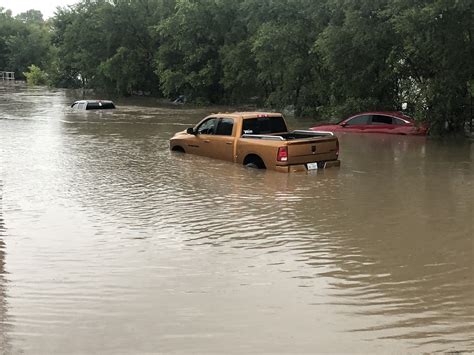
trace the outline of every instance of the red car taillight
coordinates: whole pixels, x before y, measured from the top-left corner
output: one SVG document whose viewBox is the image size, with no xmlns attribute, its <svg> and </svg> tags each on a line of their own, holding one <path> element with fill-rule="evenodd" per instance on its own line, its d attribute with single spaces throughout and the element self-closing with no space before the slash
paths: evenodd
<svg viewBox="0 0 474 355">
<path fill-rule="evenodd" d="M 277 157 L 277 161 L 282 162 L 287 162 L 288 160 L 288 150 L 286 146 L 284 147 L 279 147 Z"/>
</svg>

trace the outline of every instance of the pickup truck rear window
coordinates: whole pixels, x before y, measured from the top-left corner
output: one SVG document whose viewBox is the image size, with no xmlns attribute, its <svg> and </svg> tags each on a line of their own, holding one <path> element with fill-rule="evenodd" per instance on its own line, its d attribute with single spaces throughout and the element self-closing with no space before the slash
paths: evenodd
<svg viewBox="0 0 474 355">
<path fill-rule="evenodd" d="M 268 134 L 286 132 L 287 128 L 283 117 L 258 117 L 254 118 L 246 119 L 243 122 L 242 134 Z"/>
</svg>

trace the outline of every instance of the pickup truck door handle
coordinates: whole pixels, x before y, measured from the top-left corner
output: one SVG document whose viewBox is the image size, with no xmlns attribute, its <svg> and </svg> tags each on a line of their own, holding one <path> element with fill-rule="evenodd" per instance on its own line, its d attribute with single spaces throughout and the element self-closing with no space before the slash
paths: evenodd
<svg viewBox="0 0 474 355">
<path fill-rule="evenodd" d="M 210 140 L 204 140 L 204 143 L 210 143 Z"/>
<path fill-rule="evenodd" d="M 232 142 L 227 142 L 224 144 L 228 145 L 232 145 L 234 143 Z"/>
</svg>

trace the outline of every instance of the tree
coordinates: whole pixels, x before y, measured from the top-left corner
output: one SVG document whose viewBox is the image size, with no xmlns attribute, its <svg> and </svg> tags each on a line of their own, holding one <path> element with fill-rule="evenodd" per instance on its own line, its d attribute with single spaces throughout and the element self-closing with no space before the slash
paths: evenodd
<svg viewBox="0 0 474 355">
<path fill-rule="evenodd" d="M 156 72 L 161 81 L 161 88 L 166 96 L 171 97 L 179 94 L 183 94 L 201 101 L 217 103 L 224 97 L 223 86 L 221 82 L 222 72 L 222 63 L 219 56 L 220 48 L 225 44 L 225 35 L 233 20 L 232 13 L 226 10 L 226 6 L 231 5 L 231 1 L 207 0 L 196 1 L 186 0 L 177 0 L 175 13 L 163 21 L 157 28 L 161 41 L 161 45 L 157 54 L 157 67 Z"/>
<path fill-rule="evenodd" d="M 376 0 L 369 0 L 358 2 L 345 0 L 335 4 L 334 11 L 338 14 L 328 24 L 324 31 L 317 39 L 315 49 L 321 57 L 329 77 L 327 90 L 331 93 L 330 104 L 334 115 L 343 116 L 352 113 L 367 110 L 390 110 L 401 106 L 397 99 L 397 74 L 390 63 L 390 59 L 397 42 L 397 37 L 390 19 L 390 13 L 386 10 L 390 1 Z"/>
<path fill-rule="evenodd" d="M 433 129 L 438 132 L 445 130 L 462 131 L 464 124 L 472 118 L 472 93 L 470 89 L 470 84 L 474 79 L 474 67 L 471 62 L 474 57 L 474 45 L 472 35 L 474 7 L 473 1 L 465 0 L 450 1 L 446 0 L 398 0 L 392 3 L 392 11 L 394 15 L 392 21 L 400 37 L 400 48 L 394 60 L 401 79 L 403 93 L 406 100 L 411 103 L 415 114 L 421 119 L 429 121 Z"/>
<path fill-rule="evenodd" d="M 6 10 L 0 6 L 0 69 L 6 70 L 7 69 L 9 70 L 8 64 L 9 52 L 9 48 L 7 42 L 8 38 L 13 34 L 14 20 L 12 17 L 12 14 L 10 10 Z"/>
<path fill-rule="evenodd" d="M 15 71 L 17 77 L 21 77 L 23 72 L 27 70 L 30 65 L 34 64 L 38 66 L 45 67 L 49 61 L 50 39 L 47 24 L 43 21 L 41 12 L 34 10 L 21 14 L 13 18 L 10 11 L 0 8 L 0 68 L 6 70 Z"/>
<path fill-rule="evenodd" d="M 81 0 L 74 6 L 59 9 L 50 23 L 43 21 L 41 13 L 31 10 L 13 18 L 10 12 L 0 8 L 0 67 L 21 73 L 33 64 L 48 72 L 50 81 L 57 86 L 80 86 L 104 90 L 120 95 L 144 92 L 171 97 L 184 94 L 192 101 L 204 103 L 258 103 L 274 109 L 293 109 L 297 116 L 310 115 L 314 117 L 341 116 L 365 110 L 399 110 L 404 102 L 408 102 L 412 115 L 431 124 L 433 129 L 460 131 L 471 118 L 474 78 L 472 29 L 474 6 L 471 0 L 306 0 Z"/>
<path fill-rule="evenodd" d="M 325 27 L 328 20 L 327 5 L 324 1 L 294 0 L 271 1 L 245 0 L 241 6 L 241 14 L 247 26 L 247 31 L 252 34 L 250 40 L 252 58 L 256 63 L 256 82 L 258 87 L 263 89 L 261 95 L 268 106 L 278 108 L 293 108 L 296 115 L 321 115 L 320 109 L 327 103 L 329 95 L 324 83 L 326 75 L 319 53 L 313 49 L 314 43 Z"/>
<path fill-rule="evenodd" d="M 158 79 L 154 72 L 154 54 L 159 44 L 153 28 L 161 19 L 170 1 L 146 0 L 133 1 L 129 0 L 116 0 L 110 1 L 100 0 L 79 2 L 75 7 L 67 9 L 60 9 L 53 20 L 53 43 L 58 49 L 57 66 L 57 81 L 68 83 L 74 82 L 74 78 L 80 78 L 84 87 L 98 88 L 114 92 L 121 95 L 141 90 L 158 93 Z"/>
<path fill-rule="evenodd" d="M 34 65 L 30 65 L 28 69 L 28 72 L 24 72 L 23 74 L 26 78 L 28 84 L 33 85 L 43 85 L 47 84 L 47 74 L 38 67 Z"/>
<path fill-rule="evenodd" d="M 25 23 L 32 24 L 42 25 L 44 22 L 42 13 L 38 10 L 34 10 L 32 9 L 20 14 L 16 16 L 16 19 Z"/>
<path fill-rule="evenodd" d="M 129 94 L 134 91 L 146 91 L 160 94 L 158 76 L 154 73 L 155 67 L 155 55 L 156 49 L 159 45 L 159 40 L 153 28 L 170 10 L 169 6 L 174 6 L 174 2 L 169 0 L 164 1 L 148 0 L 133 1 L 129 0 L 114 0 L 110 12 L 104 20 L 105 31 L 110 35 L 110 43 L 115 52 L 108 59 L 101 64 L 100 71 L 105 80 L 109 81 L 118 94 Z"/>
</svg>

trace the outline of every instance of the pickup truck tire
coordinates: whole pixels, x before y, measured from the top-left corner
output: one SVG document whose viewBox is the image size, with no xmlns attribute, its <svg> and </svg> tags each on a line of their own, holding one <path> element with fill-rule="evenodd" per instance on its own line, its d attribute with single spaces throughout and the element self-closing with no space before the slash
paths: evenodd
<svg viewBox="0 0 474 355">
<path fill-rule="evenodd" d="M 257 164 L 256 164 L 252 162 L 250 163 L 248 163 L 244 166 L 247 168 L 249 168 L 258 169 L 258 168 Z"/>
<path fill-rule="evenodd" d="M 185 153 L 185 150 L 180 146 L 176 146 L 172 148 L 173 153 L 174 152 Z"/>
<path fill-rule="evenodd" d="M 251 156 L 247 156 L 244 161 L 244 166 L 247 168 L 262 169 L 266 169 L 265 165 L 261 158 L 256 155 L 249 155 Z"/>
</svg>

